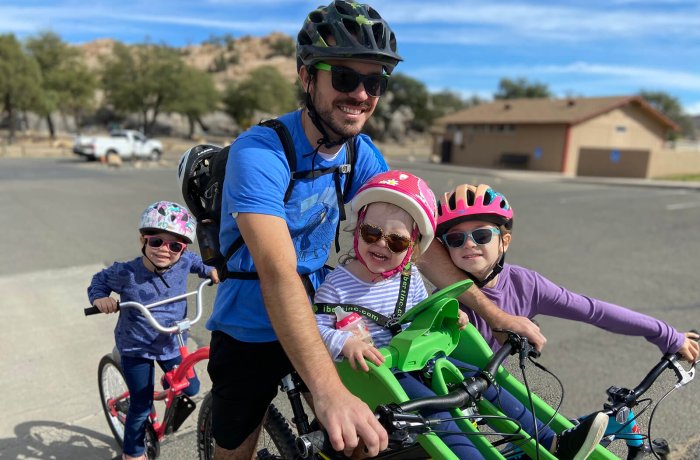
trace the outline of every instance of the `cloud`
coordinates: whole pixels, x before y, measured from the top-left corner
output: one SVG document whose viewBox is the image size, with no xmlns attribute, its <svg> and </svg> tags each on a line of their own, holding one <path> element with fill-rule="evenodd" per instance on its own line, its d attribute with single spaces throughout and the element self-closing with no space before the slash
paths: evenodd
<svg viewBox="0 0 700 460">
<path fill-rule="evenodd" d="M 654 2 L 645 2 L 646 7 L 640 7 L 641 1 L 632 5 L 623 3 L 612 9 L 607 3 L 590 2 L 586 5 L 570 6 L 555 6 L 534 2 L 504 2 L 444 1 L 439 4 L 431 2 L 401 1 L 382 4 L 381 12 L 393 24 L 404 25 L 435 24 L 435 33 L 450 27 L 456 32 L 455 37 L 459 42 L 462 34 L 472 33 L 483 28 L 494 28 L 501 31 L 503 40 L 524 37 L 546 40 L 556 39 L 588 42 L 614 38 L 653 37 L 667 37 L 672 36 L 689 38 L 700 36 L 700 12 L 694 3 L 677 3 L 682 7 L 669 9 Z M 423 36 L 413 35 L 403 38 L 412 41 L 441 40 L 445 35 L 423 34 Z"/>
</svg>

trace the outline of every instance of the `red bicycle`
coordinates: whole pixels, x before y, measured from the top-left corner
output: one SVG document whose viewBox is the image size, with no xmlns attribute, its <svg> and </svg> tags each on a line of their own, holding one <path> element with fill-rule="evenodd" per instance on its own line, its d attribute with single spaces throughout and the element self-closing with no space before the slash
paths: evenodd
<svg viewBox="0 0 700 460">
<path fill-rule="evenodd" d="M 205 286 L 212 284 L 212 280 L 206 279 L 199 284 L 197 290 L 147 305 L 143 305 L 137 302 L 124 302 L 119 304 L 119 308 L 136 308 L 142 313 L 154 329 L 164 334 L 176 334 L 182 359 L 182 363 L 163 375 L 162 380 L 169 385 L 168 389 L 154 392 L 154 401 L 164 401 L 166 406 L 162 421 L 160 421 L 154 405 L 148 418 L 146 428 L 146 452 L 149 459 L 158 458 L 160 451 L 160 443 L 165 436 L 176 432 L 196 407 L 196 403 L 182 392 L 189 386 L 188 378 L 194 377 L 194 366 L 201 361 L 209 358 L 209 346 L 203 346 L 190 354 L 184 339 L 184 333 L 200 320 L 202 315 L 202 293 Z M 121 368 L 121 360 L 116 349 L 112 353 L 105 355 L 101 360 L 98 367 L 98 384 L 102 406 L 110 429 L 120 448 L 123 446 L 124 425 L 129 405 L 129 392 Z M 192 320 L 186 318 L 169 327 L 162 326 L 152 315 L 148 309 L 187 298 L 196 294 L 196 317 Z M 85 316 L 101 313 L 96 307 L 85 308 Z"/>
</svg>

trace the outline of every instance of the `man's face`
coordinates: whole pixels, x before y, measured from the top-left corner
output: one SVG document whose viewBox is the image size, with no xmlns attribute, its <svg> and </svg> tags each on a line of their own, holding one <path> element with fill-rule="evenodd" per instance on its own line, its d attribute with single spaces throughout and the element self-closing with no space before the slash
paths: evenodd
<svg viewBox="0 0 700 460">
<path fill-rule="evenodd" d="M 317 70 L 315 84 L 311 85 L 310 91 L 314 106 L 324 122 L 336 133 L 343 137 L 351 137 L 359 134 L 367 121 L 375 110 L 379 97 L 370 96 L 366 91 L 364 84 L 360 84 L 350 92 L 340 92 L 333 88 L 331 71 Z M 339 66 L 348 68 L 364 75 L 382 75 L 382 65 L 375 63 L 356 61 L 340 61 L 328 60 L 326 63 L 332 66 Z"/>
</svg>

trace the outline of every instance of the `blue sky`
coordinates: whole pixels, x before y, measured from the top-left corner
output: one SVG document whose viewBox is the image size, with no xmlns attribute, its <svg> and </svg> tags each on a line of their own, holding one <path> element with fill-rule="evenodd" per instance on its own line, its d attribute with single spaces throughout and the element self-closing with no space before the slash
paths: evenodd
<svg viewBox="0 0 700 460">
<path fill-rule="evenodd" d="M 502 77 L 522 78 L 546 84 L 559 98 L 570 95 L 587 97 L 634 94 L 640 90 L 664 91 L 678 98 L 689 114 L 700 114 L 700 1 L 676 0 L 498 1 L 447 0 L 443 1 L 376 0 L 370 2 L 390 23 L 398 38 L 400 54 L 406 59 L 397 69 L 425 83 L 431 91 L 450 89 L 465 96 L 476 95 L 490 99 Z M 1 0 L 0 5 L 0 33 L 13 33 L 21 39 L 45 30 L 56 32 L 68 43 L 80 43 L 99 38 L 113 38 L 127 43 L 162 42 L 175 46 L 198 43 L 213 35 L 266 35 L 274 31 L 296 35 L 308 11 L 329 0 L 296 1 L 292 0 L 121 0 Z"/>
</svg>

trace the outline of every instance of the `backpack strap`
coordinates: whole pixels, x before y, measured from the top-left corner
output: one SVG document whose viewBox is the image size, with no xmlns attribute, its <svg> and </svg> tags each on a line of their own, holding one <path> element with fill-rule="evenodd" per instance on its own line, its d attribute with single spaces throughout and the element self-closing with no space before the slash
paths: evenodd
<svg viewBox="0 0 700 460">
<path fill-rule="evenodd" d="M 335 308 L 339 306 L 347 312 L 355 312 L 373 321 L 389 331 L 394 336 L 401 332 L 402 330 L 399 320 L 405 312 L 411 277 L 411 265 L 409 262 L 401 273 L 399 292 L 394 311 L 390 316 L 383 315 L 375 311 L 356 304 L 334 303 L 318 303 L 314 304 L 314 313 L 319 314 L 335 314 Z"/>
<path fill-rule="evenodd" d="M 335 174 L 334 180 L 339 211 L 339 220 L 335 234 L 335 242 L 336 252 L 340 252 L 339 236 L 340 222 L 346 220 L 344 201 L 350 190 L 357 156 L 354 137 L 346 141 L 346 164 L 326 168 L 303 171 L 297 171 L 296 150 L 289 129 L 277 118 L 260 121 L 259 125 L 273 129 L 280 139 L 290 171 L 290 180 L 283 199 L 286 204 L 291 196 L 296 180 L 320 177 L 327 174 Z M 227 268 L 227 263 L 244 243 L 243 239 L 240 235 L 228 249 L 220 276 L 221 280 L 228 278 L 251 280 L 257 280 L 260 276 L 255 272 L 230 272 Z M 347 174 L 345 186 L 341 189 L 340 174 Z"/>
</svg>

